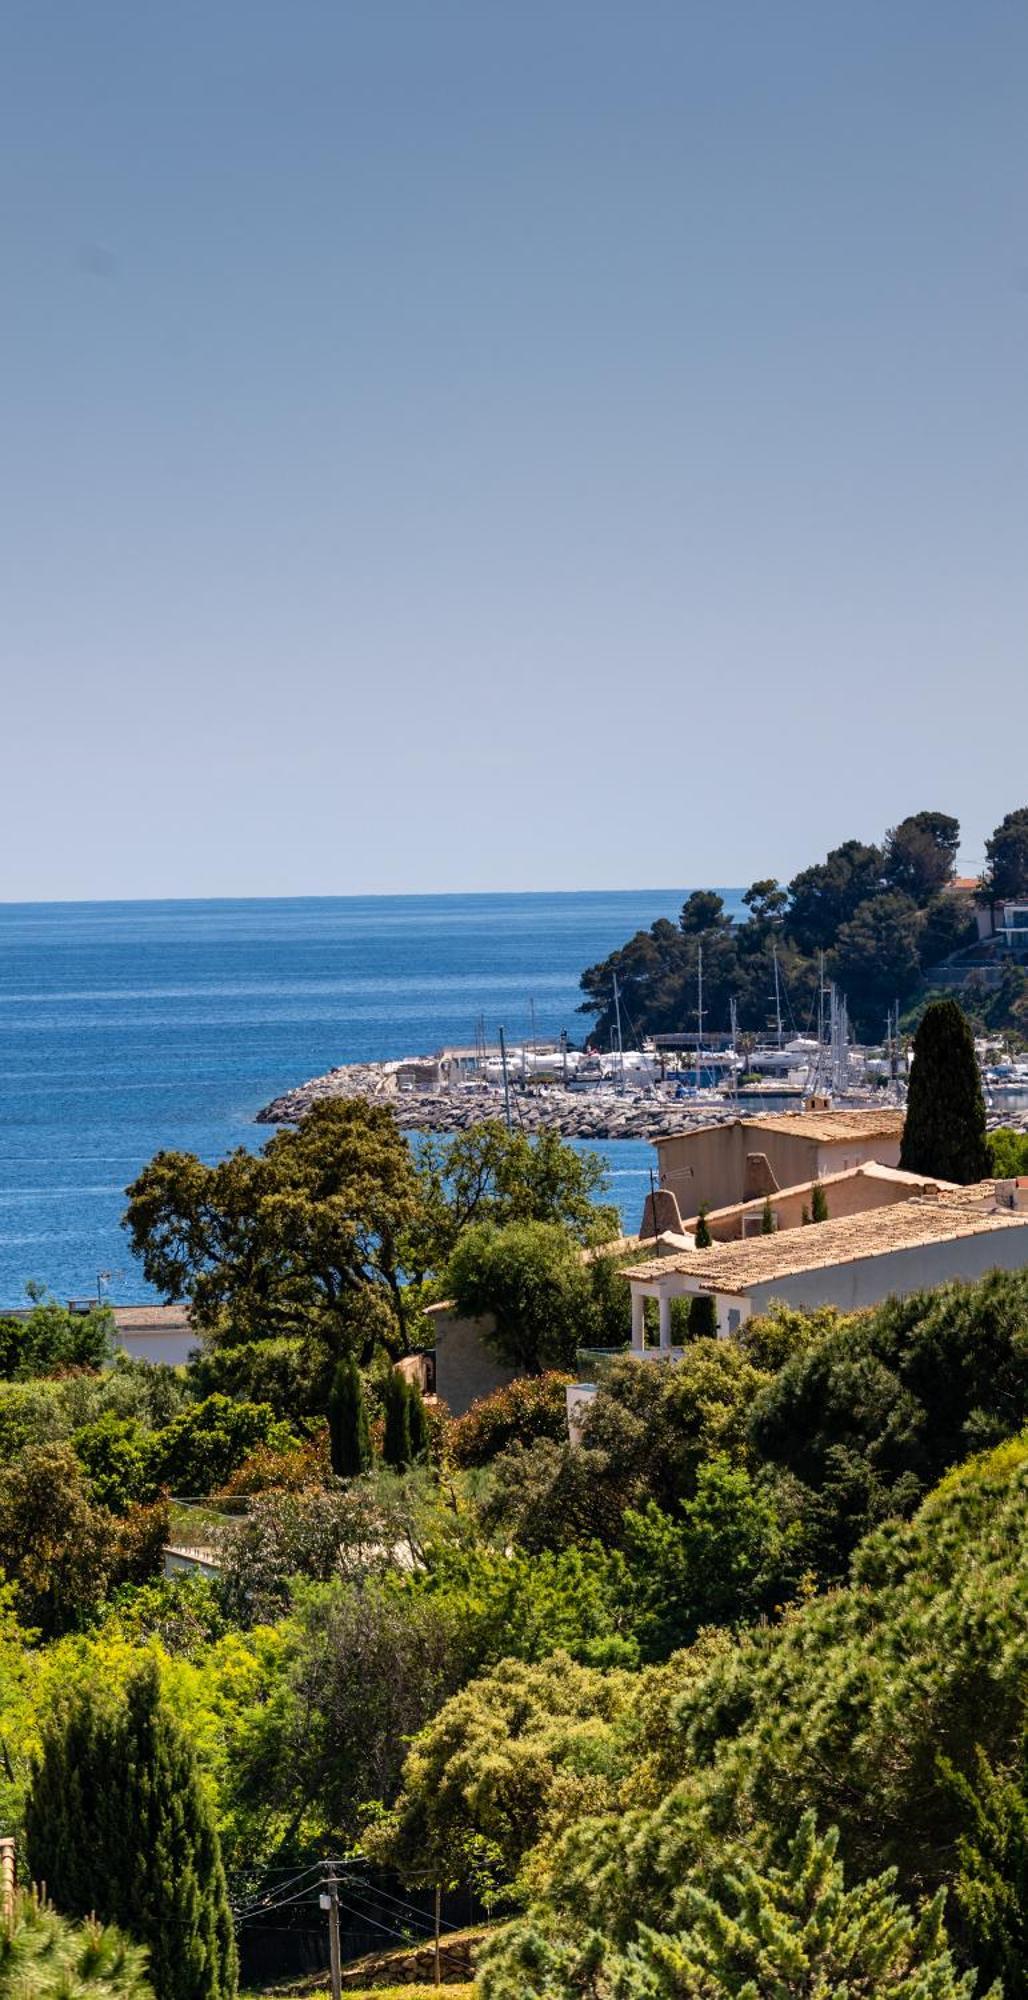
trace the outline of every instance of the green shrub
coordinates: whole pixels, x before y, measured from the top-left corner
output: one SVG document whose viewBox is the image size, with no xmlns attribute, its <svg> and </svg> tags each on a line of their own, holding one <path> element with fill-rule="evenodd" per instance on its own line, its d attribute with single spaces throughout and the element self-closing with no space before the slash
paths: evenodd
<svg viewBox="0 0 1028 2000">
<path fill-rule="evenodd" d="M 250 1402 L 269 1404 L 278 1416 L 291 1419 L 324 1414 L 335 1363 L 328 1349 L 318 1342 L 285 1336 L 203 1348 L 188 1368 L 188 1379 L 194 1395 L 200 1399 L 219 1393 Z"/>
<path fill-rule="evenodd" d="M 540 1376 L 520 1378 L 473 1404 L 463 1416 L 451 1420 L 448 1429 L 448 1446 L 455 1464 L 465 1468 L 483 1466 L 512 1445 L 527 1446 L 544 1437 L 563 1444 L 567 1438 L 566 1388 L 574 1376 L 550 1370 Z"/>
</svg>

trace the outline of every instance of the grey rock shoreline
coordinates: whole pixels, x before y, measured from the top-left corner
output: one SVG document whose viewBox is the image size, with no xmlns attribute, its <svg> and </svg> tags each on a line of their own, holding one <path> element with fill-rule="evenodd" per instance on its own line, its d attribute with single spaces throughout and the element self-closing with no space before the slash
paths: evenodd
<svg viewBox="0 0 1028 2000">
<path fill-rule="evenodd" d="M 504 1118 L 503 1088 L 480 1081 L 453 1088 L 401 1089 L 396 1078 L 408 1062 L 390 1061 L 340 1066 L 279 1096 L 255 1115 L 258 1124 L 298 1124 L 316 1102 L 326 1099 L 356 1099 L 381 1104 L 392 1112 L 401 1130 L 429 1134 L 459 1133 L 486 1119 Z M 619 1096 L 614 1091 L 571 1092 L 550 1083 L 542 1088 L 511 1091 L 514 1126 L 530 1134 L 555 1127 L 563 1137 L 597 1140 L 652 1140 L 701 1125 L 726 1122 L 737 1115 L 757 1116 L 763 1105 L 759 1094 L 741 1097 L 738 1107 L 714 1101 L 691 1102 L 653 1096 Z M 1028 1132 L 1028 1111 L 993 1108 L 988 1117 L 989 1130 L 1004 1125 Z"/>
<path fill-rule="evenodd" d="M 328 1098 L 358 1099 L 386 1106 L 404 1131 L 441 1134 L 464 1131 L 485 1119 L 504 1118 L 504 1094 L 500 1087 L 481 1082 L 452 1089 L 400 1090 L 395 1082 L 399 1063 L 344 1065 L 279 1096 L 257 1114 L 258 1124 L 299 1123 L 313 1104 Z M 529 1133 L 556 1127 L 563 1137 L 602 1140 L 633 1139 L 650 1140 L 699 1124 L 727 1120 L 734 1112 L 709 1104 L 693 1105 L 652 1097 L 619 1096 L 613 1092 L 570 1092 L 554 1085 L 539 1089 L 512 1090 L 512 1114 L 515 1127 Z"/>
</svg>

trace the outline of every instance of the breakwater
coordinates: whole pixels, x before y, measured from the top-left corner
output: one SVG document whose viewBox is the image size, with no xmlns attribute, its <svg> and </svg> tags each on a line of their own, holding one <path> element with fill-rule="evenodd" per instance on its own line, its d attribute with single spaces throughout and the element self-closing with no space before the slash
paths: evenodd
<svg viewBox="0 0 1028 2000">
<path fill-rule="evenodd" d="M 276 1098 L 256 1115 L 260 1124 L 298 1123 L 314 1104 L 327 1098 L 358 1099 L 385 1105 L 403 1130 L 443 1134 L 464 1131 L 480 1121 L 505 1117 L 503 1087 L 480 1081 L 412 1088 L 401 1088 L 398 1079 L 409 1063 L 385 1062 L 340 1066 Z M 538 1088 L 511 1088 L 512 1117 L 516 1126 L 528 1133 L 556 1127 L 563 1137 L 602 1140 L 640 1139 L 649 1141 L 700 1124 L 723 1121 L 735 1115 L 734 1107 L 707 1101 L 691 1104 L 657 1094 L 620 1095 L 612 1089 L 572 1092 L 552 1083 Z"/>
<path fill-rule="evenodd" d="M 612 1088 L 571 1091 L 553 1083 L 525 1088 L 514 1082 L 511 1089 L 512 1119 L 517 1128 L 529 1134 L 555 1127 L 563 1137 L 602 1141 L 631 1140 L 651 1141 L 701 1125 L 723 1123 L 739 1115 L 753 1117 L 765 1110 L 780 1114 L 785 1107 L 779 1093 L 741 1092 L 737 1103 L 715 1097 L 683 1101 L 657 1086 L 647 1092 L 619 1094 Z M 426 1058 L 412 1063 L 409 1059 L 341 1065 L 275 1098 L 255 1115 L 259 1124 L 298 1124 L 314 1104 L 327 1098 L 358 1099 L 385 1105 L 403 1130 L 435 1135 L 461 1132 L 482 1121 L 506 1116 L 503 1087 L 479 1079 L 454 1083 L 438 1081 L 407 1088 L 401 1080 L 417 1069 L 430 1074 L 438 1059 Z M 1001 1125 L 1028 1132 L 1028 1109 L 993 1103 L 986 1119 L 990 1131 Z M 803 1102 L 798 1097 L 787 1109 L 801 1111 Z"/>
</svg>

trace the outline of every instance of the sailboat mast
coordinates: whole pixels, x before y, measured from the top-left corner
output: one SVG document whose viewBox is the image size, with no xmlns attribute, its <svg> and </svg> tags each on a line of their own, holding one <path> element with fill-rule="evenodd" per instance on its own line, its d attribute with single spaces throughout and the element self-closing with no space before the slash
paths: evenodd
<svg viewBox="0 0 1028 2000">
<path fill-rule="evenodd" d="M 498 1030 L 502 1070 L 506 1127 L 509 1134 L 512 1129 L 511 1105 L 505 1034 L 504 1026 L 500 1026 Z"/>
<path fill-rule="evenodd" d="M 624 1074 L 623 1045 L 621 1019 L 619 989 L 616 972 L 613 976 L 613 994 L 615 1010 L 617 1066 L 617 1087 L 620 1095 L 624 1093 Z"/>
<path fill-rule="evenodd" d="M 781 1004 L 779 968 L 777 954 L 777 945 L 773 942 L 773 956 L 777 1045 L 780 1051 L 783 1045 L 783 1030 Z"/>
<path fill-rule="evenodd" d="M 696 1072 L 696 1086 L 699 1087 L 701 1082 L 701 1059 L 703 1036 L 703 954 L 702 943 L 698 943 L 698 1003 L 697 1012 L 698 1030 Z"/>
</svg>

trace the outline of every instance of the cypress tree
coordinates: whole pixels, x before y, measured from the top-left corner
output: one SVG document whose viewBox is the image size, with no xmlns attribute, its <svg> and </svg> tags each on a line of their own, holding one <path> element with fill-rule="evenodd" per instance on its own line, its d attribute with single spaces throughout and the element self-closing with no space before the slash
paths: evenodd
<svg viewBox="0 0 1028 2000">
<path fill-rule="evenodd" d="M 769 1235 L 775 1233 L 776 1227 L 770 1197 L 765 1197 L 761 1218 L 761 1235 Z"/>
<path fill-rule="evenodd" d="M 354 1360 L 349 1357 L 340 1361 L 334 1373 L 328 1403 L 328 1418 L 332 1469 L 340 1477 L 349 1478 L 365 1473 L 371 1465 L 372 1455 L 369 1421 L 362 1377 Z"/>
<path fill-rule="evenodd" d="M 213 1812 L 200 1783 L 192 1746 L 162 1701 L 156 1662 L 150 1661 L 136 1675 L 117 1709 L 97 1691 L 81 1692 L 48 1729 L 25 1809 L 29 1867 L 66 1915 L 115 1923 L 149 1948 L 149 1976 L 158 2000 L 235 2000 L 237 1963 L 230 1906 Z"/>
<path fill-rule="evenodd" d="M 697 1225 L 695 1233 L 695 1248 L 700 1249 L 711 1247 L 712 1238 L 707 1219 L 709 1205 L 705 1202 L 701 1202 L 699 1206 Z"/>
<path fill-rule="evenodd" d="M 959 1005 L 950 998 L 929 1004 L 915 1035 L 905 1123 L 900 1159 L 901 1168 L 965 1185 L 988 1177 L 992 1168 L 987 1144 L 985 1107 L 971 1029 Z"/>
<path fill-rule="evenodd" d="M 385 1418 L 383 1456 L 386 1463 L 398 1471 L 409 1467 L 412 1460 L 412 1445 L 410 1419 L 410 1392 L 405 1376 L 394 1367 L 387 1377 L 384 1395 L 384 1414 Z"/>
<path fill-rule="evenodd" d="M 421 1390 L 418 1384 L 412 1382 L 408 1384 L 409 1396 L 409 1426 L 412 1460 L 419 1461 L 427 1458 L 430 1444 L 430 1432 L 428 1415 Z"/>
<path fill-rule="evenodd" d="M 816 1224 L 826 1221 L 829 1213 L 826 1194 L 821 1182 L 817 1179 L 812 1186 L 811 1212 L 811 1221 Z"/>
</svg>

